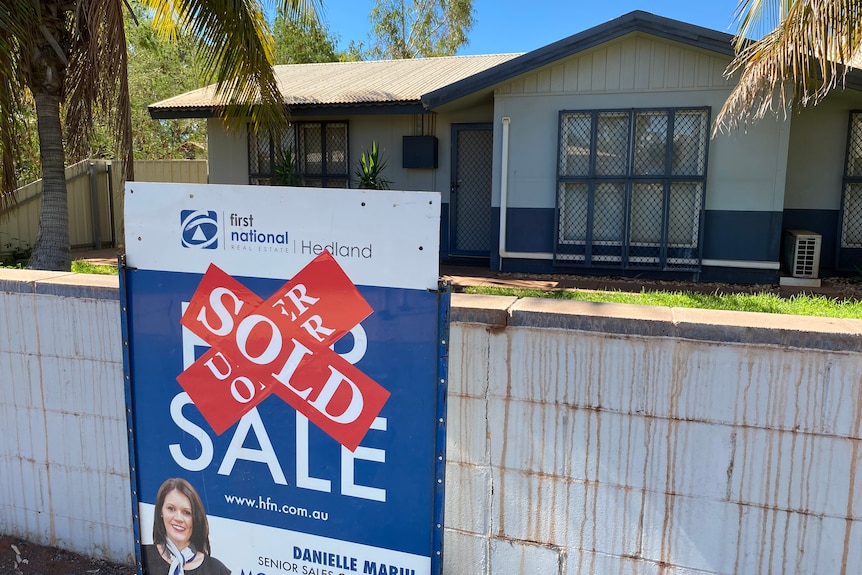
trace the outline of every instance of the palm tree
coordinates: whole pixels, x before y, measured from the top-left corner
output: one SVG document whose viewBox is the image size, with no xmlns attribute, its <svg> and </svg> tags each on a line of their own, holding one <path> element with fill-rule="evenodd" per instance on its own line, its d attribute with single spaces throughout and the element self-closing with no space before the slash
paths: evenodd
<svg viewBox="0 0 862 575">
<path fill-rule="evenodd" d="M 739 81 L 716 118 L 716 130 L 733 129 L 762 118 L 769 113 L 786 113 L 790 108 L 817 104 L 834 88 L 843 82 L 846 72 L 862 41 L 862 0 L 740 0 L 735 17 L 739 29 L 735 40 L 736 56 L 726 71 L 728 77 L 739 73 Z M 746 40 L 751 37 L 760 39 L 754 41 Z"/>
<path fill-rule="evenodd" d="M 114 110 L 114 133 L 127 180 L 132 178 L 131 130 L 124 17 L 133 17 L 124 0 L 0 0 L 0 162 L 3 168 L 0 177 L 0 213 L 14 202 L 16 142 L 22 135 L 22 113 L 28 94 L 35 104 L 43 181 L 39 231 L 28 266 L 33 269 L 69 270 L 71 263 L 65 178 L 65 155 L 84 157 L 96 110 Z M 224 104 L 216 111 L 226 122 L 237 124 L 248 121 L 259 126 L 278 127 L 288 120 L 273 73 L 273 42 L 260 1 L 237 2 L 224 0 L 138 0 L 152 15 L 153 26 L 167 39 L 183 33 L 193 38 L 204 70 L 209 73 Z M 285 12 L 299 18 L 317 13 L 321 0 L 282 0 Z M 64 117 L 68 149 L 64 150 Z"/>
</svg>

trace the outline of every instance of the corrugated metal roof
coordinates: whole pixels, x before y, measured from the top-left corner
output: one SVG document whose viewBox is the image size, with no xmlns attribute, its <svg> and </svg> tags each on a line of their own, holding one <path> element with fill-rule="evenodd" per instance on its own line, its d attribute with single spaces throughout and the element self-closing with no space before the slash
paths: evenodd
<svg viewBox="0 0 862 575">
<path fill-rule="evenodd" d="M 277 79 L 287 105 L 355 105 L 418 102 L 422 95 L 491 68 L 515 58 L 520 54 L 500 54 L 496 55 L 461 56 L 379 61 L 370 61 L 283 65 L 275 67 Z M 150 106 L 152 111 L 208 109 L 218 104 L 213 85 L 163 100 Z"/>
</svg>

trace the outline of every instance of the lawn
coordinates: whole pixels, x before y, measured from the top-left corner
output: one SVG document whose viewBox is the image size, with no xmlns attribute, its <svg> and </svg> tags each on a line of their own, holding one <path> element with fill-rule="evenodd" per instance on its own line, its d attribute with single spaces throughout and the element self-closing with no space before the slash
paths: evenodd
<svg viewBox="0 0 862 575">
<path fill-rule="evenodd" d="M 72 262 L 71 271 L 75 273 L 86 274 L 113 275 L 117 275 L 118 269 L 116 265 L 96 264 L 86 260 L 76 260 Z"/>
<path fill-rule="evenodd" d="M 638 292 L 577 290 L 546 290 L 506 288 L 480 286 L 464 288 L 465 293 L 522 297 L 539 297 L 580 301 L 649 305 L 658 306 L 726 310 L 842 318 L 862 318 L 862 300 L 852 299 L 839 299 L 816 295 L 801 294 L 786 298 L 771 293 L 741 294 L 701 293 L 678 291 L 646 291 Z"/>
</svg>

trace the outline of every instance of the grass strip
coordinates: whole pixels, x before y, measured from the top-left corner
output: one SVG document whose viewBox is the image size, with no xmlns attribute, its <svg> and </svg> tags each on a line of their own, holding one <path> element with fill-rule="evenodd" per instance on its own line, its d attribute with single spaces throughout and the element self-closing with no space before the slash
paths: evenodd
<svg viewBox="0 0 862 575">
<path fill-rule="evenodd" d="M 669 307 L 742 311 L 794 315 L 857 319 L 862 318 L 862 300 L 829 298 L 821 295 L 799 294 L 786 298 L 771 293 L 743 294 L 702 293 L 677 291 L 643 291 L 639 292 L 576 290 L 550 290 L 477 286 L 464 287 L 464 293 L 491 295 L 513 296 L 518 298 L 533 297 L 578 301 L 647 305 Z M 72 261 L 72 271 L 76 273 L 89 274 L 116 275 L 118 271 L 117 265 L 95 264 L 85 260 Z"/>
<path fill-rule="evenodd" d="M 72 262 L 71 269 L 72 272 L 82 274 L 116 275 L 118 274 L 118 268 L 116 265 L 102 264 L 95 264 L 86 260 L 76 260 Z"/>
<path fill-rule="evenodd" d="M 101 264 L 95 264 L 86 260 L 74 260 L 71 264 L 71 271 L 74 273 L 84 274 L 115 275 L 119 274 L 117 265 Z M 9 269 L 26 269 L 26 262 L 21 262 L 13 265 L 4 265 L 0 264 L 0 268 Z"/>
<path fill-rule="evenodd" d="M 551 290 L 504 288 L 484 286 L 473 286 L 465 288 L 465 293 L 490 295 L 514 296 L 519 298 L 536 297 L 578 301 L 648 305 L 656 306 L 724 310 L 841 318 L 862 318 L 862 301 L 845 299 L 841 300 L 819 295 L 800 294 L 785 298 L 769 293 L 745 294 L 736 294 L 654 291 L 631 292 L 615 291 L 569 290 Z"/>
</svg>

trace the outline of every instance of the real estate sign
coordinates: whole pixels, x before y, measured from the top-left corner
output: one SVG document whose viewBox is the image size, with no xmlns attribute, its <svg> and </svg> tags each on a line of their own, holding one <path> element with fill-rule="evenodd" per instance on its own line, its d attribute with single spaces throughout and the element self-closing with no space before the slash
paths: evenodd
<svg viewBox="0 0 862 575">
<path fill-rule="evenodd" d="M 438 285 L 439 197 L 438 193 L 142 183 L 128 182 L 125 199 L 126 259 L 122 274 L 133 498 L 144 573 L 163 573 L 179 561 L 206 561 L 212 573 L 222 572 L 219 563 L 235 574 L 396 575 L 439 573 L 442 527 L 448 291 Z M 176 555 L 189 544 L 185 560 Z"/>
</svg>

